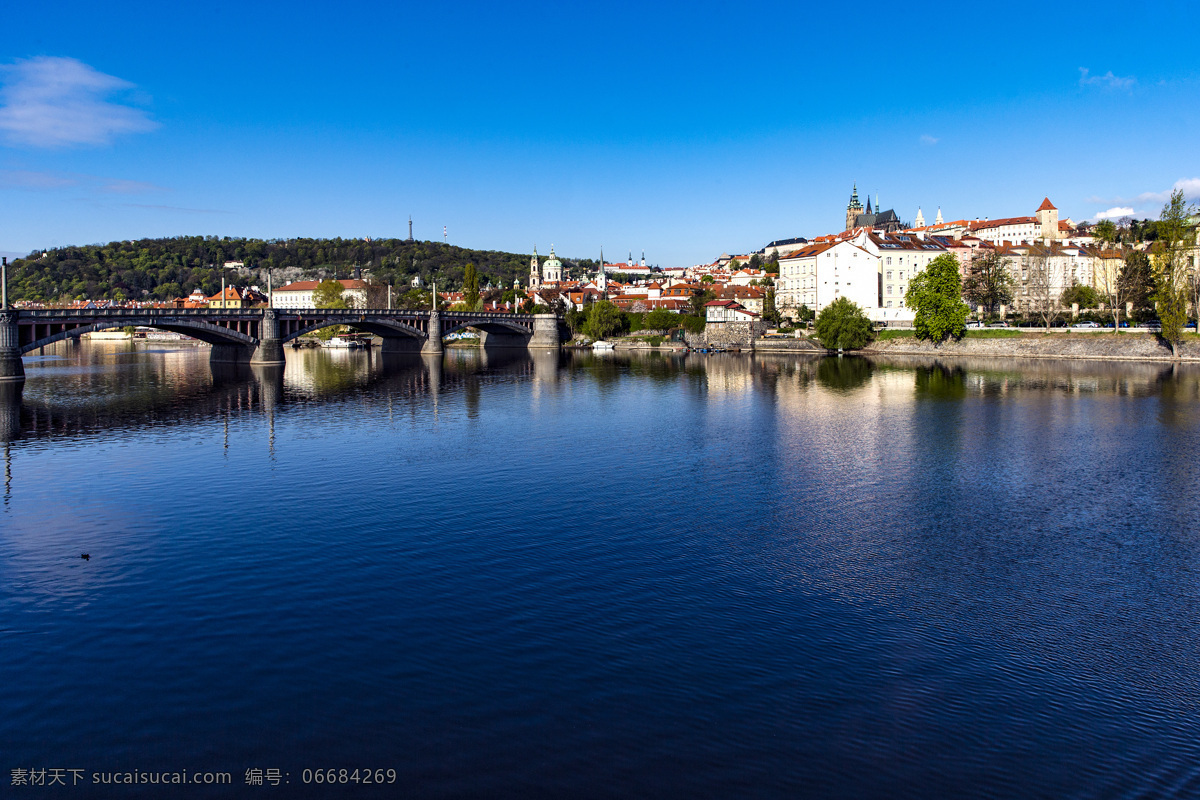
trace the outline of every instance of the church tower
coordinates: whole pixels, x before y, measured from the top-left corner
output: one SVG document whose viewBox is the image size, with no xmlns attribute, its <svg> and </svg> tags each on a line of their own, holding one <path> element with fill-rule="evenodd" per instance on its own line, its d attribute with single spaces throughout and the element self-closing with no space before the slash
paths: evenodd
<svg viewBox="0 0 1200 800">
<path fill-rule="evenodd" d="M 925 227 L 925 221 L 922 212 L 921 208 L 919 206 L 917 214 L 914 221 L 914 228 L 920 228 Z"/>
<path fill-rule="evenodd" d="M 941 211 L 939 205 L 934 223 L 935 225 L 939 225 L 943 224 L 943 219 Z"/>
<path fill-rule="evenodd" d="M 548 283 L 558 283 L 562 281 L 562 263 L 557 259 L 552 244 L 550 255 L 543 266 L 544 268 L 543 280 Z"/>
<path fill-rule="evenodd" d="M 531 260 L 530 271 L 530 275 L 528 283 L 529 289 L 536 290 L 541 287 L 542 278 L 538 255 L 537 256 L 536 245 Z"/>
<path fill-rule="evenodd" d="M 853 189 L 851 198 L 846 210 L 846 226 L 845 230 L 849 231 L 854 228 L 858 216 L 863 213 L 863 207 L 858 197 L 856 184 L 855 182 Z"/>
<path fill-rule="evenodd" d="M 604 264 L 604 259 L 603 250 L 601 247 L 600 260 L 600 265 L 596 281 L 597 290 L 607 297 L 607 279 Z"/>
<path fill-rule="evenodd" d="M 1041 230 L 1041 237 L 1047 243 L 1059 238 L 1058 228 L 1059 218 L 1058 210 L 1046 196 L 1043 202 L 1036 211 L 1036 217 L 1039 223 Z"/>
</svg>

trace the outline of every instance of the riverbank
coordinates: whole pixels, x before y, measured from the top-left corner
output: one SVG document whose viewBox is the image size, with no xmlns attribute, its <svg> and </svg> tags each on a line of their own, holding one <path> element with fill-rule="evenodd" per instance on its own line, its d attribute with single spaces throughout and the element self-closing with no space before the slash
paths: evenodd
<svg viewBox="0 0 1200 800">
<path fill-rule="evenodd" d="M 949 341 L 937 346 L 914 337 L 899 337 L 875 342 L 859 352 L 866 354 L 918 355 L 944 357 L 1046 358 L 1139 361 L 1172 361 L 1171 346 L 1154 334 L 1108 333 L 1021 333 L 1002 338 L 967 337 L 957 342 Z M 1190 334 L 1179 347 L 1179 361 L 1200 361 L 1200 339 Z"/>
</svg>

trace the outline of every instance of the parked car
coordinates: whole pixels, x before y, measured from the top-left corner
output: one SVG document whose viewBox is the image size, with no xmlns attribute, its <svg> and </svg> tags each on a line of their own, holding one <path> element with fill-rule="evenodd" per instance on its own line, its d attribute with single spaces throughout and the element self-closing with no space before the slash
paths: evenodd
<svg viewBox="0 0 1200 800">
<path fill-rule="evenodd" d="M 989 323 L 986 327 L 993 328 L 1006 328 L 1010 327 L 1008 322 L 999 322 Z"/>
<path fill-rule="evenodd" d="M 983 323 L 978 321 L 968 321 L 965 326 L 968 329 L 979 329 L 985 327 Z"/>
<path fill-rule="evenodd" d="M 1072 329 L 1092 329 L 1101 327 L 1098 322 L 1091 321 L 1086 322 L 1082 322 L 1071 325 Z"/>
<path fill-rule="evenodd" d="M 1157 320 L 1154 320 L 1143 323 L 1140 327 L 1141 327 L 1151 331 L 1161 331 L 1162 327 L 1161 322 Z"/>
</svg>

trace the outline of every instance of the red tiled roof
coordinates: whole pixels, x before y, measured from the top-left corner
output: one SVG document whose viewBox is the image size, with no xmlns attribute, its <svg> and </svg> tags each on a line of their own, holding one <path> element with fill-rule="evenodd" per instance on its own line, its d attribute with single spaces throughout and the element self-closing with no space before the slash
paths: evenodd
<svg viewBox="0 0 1200 800">
<path fill-rule="evenodd" d="M 319 285 L 320 281 L 297 281 L 275 290 L 276 292 L 287 291 L 312 291 Z M 365 281 L 354 279 L 341 279 L 336 282 L 341 284 L 344 289 L 364 289 L 368 286 Z"/>
<path fill-rule="evenodd" d="M 1038 208 L 1037 211 L 1053 210 L 1057 210 L 1055 206 L 1049 200 L 1047 196 L 1043 202 Z"/>
</svg>

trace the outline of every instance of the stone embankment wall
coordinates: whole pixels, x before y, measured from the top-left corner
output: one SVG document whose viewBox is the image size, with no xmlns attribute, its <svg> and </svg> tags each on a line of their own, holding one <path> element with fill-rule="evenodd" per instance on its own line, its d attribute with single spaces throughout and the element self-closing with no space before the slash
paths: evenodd
<svg viewBox="0 0 1200 800">
<path fill-rule="evenodd" d="M 707 324 L 704 334 L 707 347 L 730 349 L 751 349 L 755 337 L 759 332 L 755 323 L 725 322 Z"/>
<path fill-rule="evenodd" d="M 1056 334 L 1026 333 L 1018 337 L 1004 338 L 965 338 L 958 342 L 949 341 L 936 347 L 927 341 L 920 341 L 914 338 L 900 338 L 876 342 L 860 352 L 868 354 L 920 355 L 946 357 L 1067 358 L 1117 360 L 1172 360 L 1171 347 L 1153 334 Z M 1200 360 L 1200 342 L 1193 339 L 1180 344 L 1179 353 L 1181 360 Z"/>
<path fill-rule="evenodd" d="M 810 354 L 817 353 L 823 354 L 827 352 L 826 348 L 806 338 L 759 338 L 754 341 L 754 352 L 806 353 Z"/>
</svg>

